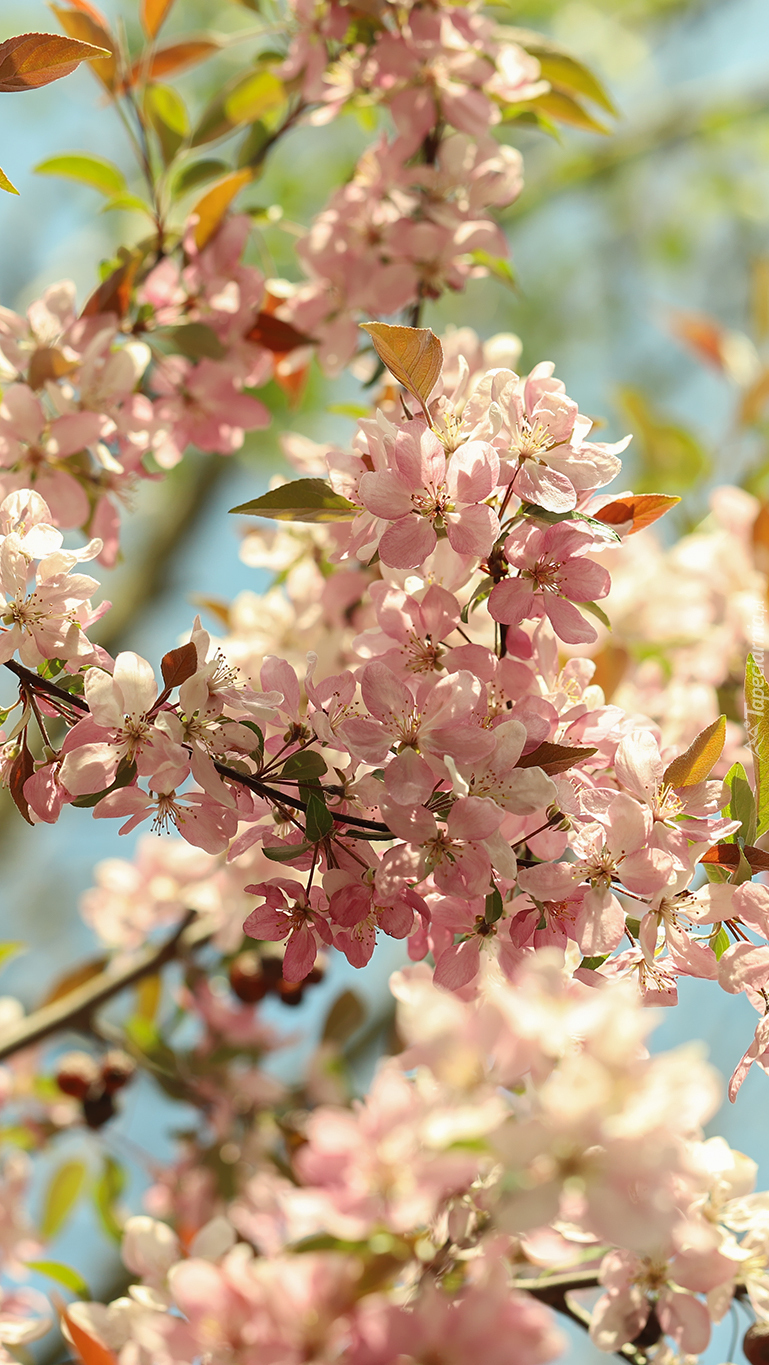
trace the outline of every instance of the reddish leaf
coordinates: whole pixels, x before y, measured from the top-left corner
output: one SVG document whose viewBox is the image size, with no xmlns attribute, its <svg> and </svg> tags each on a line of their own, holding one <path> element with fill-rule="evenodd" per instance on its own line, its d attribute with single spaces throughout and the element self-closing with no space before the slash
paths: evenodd
<svg viewBox="0 0 769 1365">
<path fill-rule="evenodd" d="M 61 1302 L 59 1308 L 62 1325 L 66 1335 L 70 1340 L 79 1359 L 85 1365 L 117 1365 L 117 1358 L 112 1351 L 78 1325 L 71 1310 L 69 1312 Z"/>
<path fill-rule="evenodd" d="M 71 73 L 81 62 L 95 57 L 104 56 L 106 50 L 100 45 L 70 37 L 39 33 L 29 33 L 15 36 L 0 44 L 0 92 L 19 92 L 44 86 Z"/>
<path fill-rule="evenodd" d="M 222 40 L 210 35 L 204 38 L 189 39 L 167 44 L 156 49 L 148 64 L 141 60 L 134 63 L 131 72 L 131 83 L 135 82 L 141 74 L 147 82 L 157 82 L 172 74 L 176 74 L 208 58 L 221 49 Z"/>
<path fill-rule="evenodd" d="M 28 369 L 27 382 L 33 390 L 40 390 L 47 381 L 61 378 L 78 368 L 78 361 L 68 361 L 62 351 L 54 347 L 40 347 L 32 353 Z"/>
<path fill-rule="evenodd" d="M 258 312 L 254 326 L 246 334 L 246 339 L 255 343 L 274 353 L 286 354 L 299 347 L 312 344 L 313 339 L 297 330 L 290 324 L 266 312 Z"/>
<path fill-rule="evenodd" d="M 655 494 L 633 495 L 609 503 L 595 513 L 595 519 L 609 525 L 621 525 L 632 519 L 632 525 L 628 534 L 633 534 L 651 525 L 681 500 L 680 497 Z"/>
<path fill-rule="evenodd" d="M 700 862 L 734 870 L 740 863 L 740 847 L 735 844 L 721 844 L 710 848 L 701 858 Z M 769 853 L 752 846 L 745 845 L 742 850 L 754 874 L 769 871 Z"/>
<path fill-rule="evenodd" d="M 52 3 L 51 8 L 65 32 L 73 39 L 105 49 L 109 55 L 92 61 L 91 66 L 94 73 L 108 91 L 113 94 L 117 83 L 118 69 L 118 57 L 117 44 L 110 31 L 106 21 L 92 6 L 84 4 L 81 0 L 70 0 L 74 8 L 66 8 Z"/>
<path fill-rule="evenodd" d="M 115 313 L 120 320 L 124 317 L 130 305 L 134 279 L 141 259 L 141 254 L 137 252 L 127 257 L 120 266 L 99 285 L 86 302 L 81 313 L 81 317 L 92 316 L 104 313 Z"/>
<path fill-rule="evenodd" d="M 253 179 L 254 172 L 248 167 L 229 174 L 213 186 L 195 205 L 191 213 L 198 218 L 194 231 L 195 243 L 200 250 L 212 239 L 220 227 L 230 205 L 242 188 Z"/>
<path fill-rule="evenodd" d="M 198 658 L 197 649 L 194 643 L 190 642 L 168 652 L 161 661 L 161 669 L 164 683 L 167 691 L 177 687 L 194 675 L 198 666 Z"/>
<path fill-rule="evenodd" d="M 722 753 L 725 741 L 726 716 L 722 715 L 708 727 L 698 734 L 686 751 L 672 760 L 665 770 L 663 777 L 664 783 L 674 788 L 695 786 L 706 779 Z"/>
<path fill-rule="evenodd" d="M 710 363 L 720 370 L 724 369 L 723 347 L 726 334 L 725 329 L 710 317 L 704 314 L 676 311 L 671 314 L 670 322 L 671 330 L 675 336 L 696 352 L 699 357 Z"/>
<path fill-rule="evenodd" d="M 174 0 L 142 0 L 141 19 L 145 31 L 150 38 L 155 38 L 169 12 Z"/>
<path fill-rule="evenodd" d="M 22 740 L 20 751 L 12 764 L 8 780 L 8 785 L 12 799 L 23 817 L 29 824 L 34 824 L 29 814 L 28 804 L 24 794 L 24 785 L 27 779 L 32 776 L 35 770 L 34 759 L 28 747 L 25 729 Z"/>
<path fill-rule="evenodd" d="M 564 771 L 597 752 L 595 748 L 589 747 L 567 746 L 549 742 L 543 742 L 534 750 L 518 759 L 517 768 L 540 767 L 549 775 Z"/>
<path fill-rule="evenodd" d="M 443 361 L 442 346 L 437 336 L 428 328 L 414 328 L 373 322 L 360 324 L 361 328 L 371 335 L 375 350 L 383 363 L 398 382 L 418 399 L 428 419 L 427 403 L 441 372 Z"/>
</svg>

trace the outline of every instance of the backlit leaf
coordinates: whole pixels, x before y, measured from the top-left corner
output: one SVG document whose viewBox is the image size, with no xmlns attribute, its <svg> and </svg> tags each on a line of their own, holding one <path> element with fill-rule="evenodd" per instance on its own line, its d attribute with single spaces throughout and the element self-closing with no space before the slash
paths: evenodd
<svg viewBox="0 0 769 1365">
<path fill-rule="evenodd" d="M 470 254 L 473 263 L 484 268 L 495 278 L 512 289 L 517 287 L 515 274 L 509 262 L 505 257 L 494 255 L 482 249 L 475 249 Z"/>
<path fill-rule="evenodd" d="M 8 941 L 4 942 L 0 942 L 0 969 L 12 958 L 23 952 L 27 951 L 27 945 L 21 941 Z"/>
<path fill-rule="evenodd" d="M 34 823 L 30 817 L 28 804 L 24 794 L 24 785 L 26 781 L 35 771 L 34 759 L 28 747 L 25 730 L 19 753 L 13 761 L 7 781 L 11 796 L 18 810 L 29 825 Z"/>
<path fill-rule="evenodd" d="M 82 61 L 109 55 L 108 50 L 98 44 L 56 34 L 29 33 L 12 37 L 0 44 L 0 92 L 19 92 L 44 86 L 73 72 Z"/>
<path fill-rule="evenodd" d="M 237 126 L 259 120 L 268 112 L 281 106 L 285 100 L 286 94 L 283 82 L 270 69 L 262 69 L 249 76 L 232 91 L 224 102 L 224 113 L 230 123 Z"/>
<path fill-rule="evenodd" d="M 221 224 L 230 205 L 242 188 L 253 179 L 253 172 L 247 167 L 225 177 L 200 199 L 191 212 L 197 216 L 197 223 L 194 230 L 195 241 L 198 249 L 202 249 L 214 235 Z"/>
<path fill-rule="evenodd" d="M 226 349 L 214 330 L 206 324 L 199 322 L 192 322 L 174 327 L 157 334 L 158 339 L 167 338 L 171 341 L 175 351 L 194 361 L 203 358 L 222 359 L 226 353 Z"/>
<path fill-rule="evenodd" d="M 120 1243 L 123 1235 L 123 1221 L 118 1212 L 118 1201 L 126 1185 L 126 1174 L 123 1168 L 112 1156 L 105 1153 L 103 1167 L 92 1188 L 92 1194 L 95 1208 L 104 1229 L 115 1242 Z"/>
<path fill-rule="evenodd" d="M 68 1289 L 80 1299 L 90 1300 L 91 1294 L 88 1285 L 78 1271 L 67 1265 L 54 1261 L 42 1260 L 24 1262 L 27 1268 L 51 1278 Z"/>
<path fill-rule="evenodd" d="M 591 747 L 567 746 L 545 741 L 528 754 L 521 756 L 516 764 L 517 768 L 540 767 L 548 774 L 552 775 L 564 771 L 596 753 L 596 749 Z"/>
<path fill-rule="evenodd" d="M 173 184 L 174 195 L 179 196 L 200 185 L 215 178 L 219 178 L 229 170 L 227 163 L 219 159 L 207 158 L 188 164 L 179 170 L 175 177 Z"/>
<path fill-rule="evenodd" d="M 2 169 L 0 167 L 0 189 L 4 191 L 18 195 L 19 192 Z"/>
<path fill-rule="evenodd" d="M 42 1001 L 42 1005 L 48 1005 L 64 997 L 104 971 L 108 961 L 103 955 L 86 960 L 57 977 Z"/>
<path fill-rule="evenodd" d="M 190 122 L 185 102 L 176 90 L 169 86 L 158 84 L 149 84 L 145 90 L 143 103 L 145 113 L 159 141 L 164 163 L 169 166 L 190 133 Z"/>
<path fill-rule="evenodd" d="M 193 676 L 198 666 L 198 655 L 196 645 L 191 641 L 170 651 L 163 656 L 161 663 L 161 670 L 164 683 L 167 691 L 177 687 Z"/>
<path fill-rule="evenodd" d="M 107 56 L 95 58 L 91 62 L 91 68 L 94 74 L 110 93 L 114 93 L 118 76 L 118 63 L 117 46 L 104 18 L 94 8 L 72 0 L 72 6 L 67 8 L 56 4 L 51 4 L 50 8 L 69 37 L 83 43 L 95 46 L 106 52 Z"/>
<path fill-rule="evenodd" d="M 395 379 L 417 398 L 425 411 L 430 396 L 440 375 L 443 362 L 442 346 L 438 338 L 430 329 L 405 327 L 374 322 L 361 324 L 362 328 L 371 335 L 376 352 Z"/>
<path fill-rule="evenodd" d="M 710 469 L 710 459 L 697 438 L 684 427 L 669 421 L 652 406 L 641 391 L 626 387 L 621 390 L 621 400 L 638 438 L 641 471 L 634 481 L 641 492 L 651 492 L 661 485 L 679 491 L 685 490 L 700 480 Z"/>
<path fill-rule="evenodd" d="M 755 797 L 742 764 L 736 761 L 731 767 L 724 780 L 729 793 L 729 799 L 722 811 L 725 819 L 740 820 L 741 828 L 727 838 L 730 843 L 742 842 L 752 846 L 756 840 L 757 815 Z"/>
<path fill-rule="evenodd" d="M 83 1162 L 74 1160 L 63 1163 L 53 1174 L 49 1182 L 45 1197 L 41 1228 L 41 1234 L 45 1240 L 53 1238 L 63 1226 L 76 1203 L 82 1189 L 86 1175 L 86 1168 Z"/>
<path fill-rule="evenodd" d="M 595 519 L 609 525 L 618 526 L 631 520 L 632 524 L 627 534 L 634 534 L 654 523 L 681 501 L 680 497 L 657 494 L 629 495 L 607 504 L 595 513 Z"/>
<path fill-rule="evenodd" d="M 259 312 L 253 326 L 246 334 L 246 339 L 255 343 L 276 354 L 284 354 L 305 345 L 311 344 L 313 339 L 302 333 L 288 323 L 266 312 Z"/>
<path fill-rule="evenodd" d="M 83 1365 L 117 1365 L 117 1358 L 114 1353 L 83 1329 L 74 1318 L 70 1312 L 62 1308 L 60 1314 L 63 1327 Z"/>
<path fill-rule="evenodd" d="M 127 183 L 125 177 L 118 167 L 106 159 L 86 153 L 65 153 L 46 159 L 34 168 L 36 174 L 62 176 L 90 186 L 108 196 L 114 196 L 127 190 Z"/>
<path fill-rule="evenodd" d="M 611 131 L 590 113 L 578 100 L 564 90 L 552 87 L 548 92 L 540 95 L 531 101 L 531 106 L 557 122 L 566 124 L 586 131 L 606 135 Z"/>
<path fill-rule="evenodd" d="M 151 38 L 155 38 L 170 10 L 174 0 L 142 0 L 141 9 L 141 21 L 146 34 Z"/>
<path fill-rule="evenodd" d="M 260 497 L 231 509 L 232 513 L 255 515 L 277 520 L 311 522 L 352 521 L 359 511 L 354 504 L 335 492 L 324 479 L 299 479 L 271 490 Z"/>
<path fill-rule="evenodd" d="M 366 1017 L 365 1007 L 355 992 L 348 989 L 338 996 L 331 1006 L 325 1020 L 322 1032 L 322 1041 L 343 1044 L 361 1027 Z"/>
<path fill-rule="evenodd" d="M 115 313 L 120 320 L 124 317 L 130 305 L 134 280 L 142 258 L 140 250 L 130 252 L 122 247 L 120 253 L 124 257 L 120 265 L 108 275 L 86 301 L 81 314 L 82 317 L 93 316 L 103 313 Z"/>
<path fill-rule="evenodd" d="M 575 604 L 583 610 L 592 615 L 602 623 L 607 628 L 611 631 L 611 621 L 603 609 L 596 602 L 591 601 L 587 602 L 579 602 Z"/>
<path fill-rule="evenodd" d="M 720 757 L 725 743 L 726 717 L 723 715 L 698 734 L 684 753 L 676 757 L 667 767 L 663 775 L 664 783 L 675 788 L 694 786 L 705 780 Z"/>
<path fill-rule="evenodd" d="M 745 681 L 745 721 L 749 746 L 753 756 L 757 811 L 757 838 L 769 830 L 769 683 L 751 653 L 747 658 Z"/>
<path fill-rule="evenodd" d="M 155 49 L 149 62 L 137 61 L 132 69 L 132 80 L 137 80 L 141 72 L 148 81 L 158 81 L 172 74 L 177 74 L 205 60 L 220 50 L 224 41 L 213 33 L 197 38 L 189 38 L 164 45 Z"/>
<path fill-rule="evenodd" d="M 700 861 L 707 868 L 711 866 L 733 870 L 737 869 L 742 858 L 746 860 L 752 874 L 769 871 L 769 853 L 750 845 L 741 846 L 730 842 L 724 842 L 707 850 Z"/>
</svg>

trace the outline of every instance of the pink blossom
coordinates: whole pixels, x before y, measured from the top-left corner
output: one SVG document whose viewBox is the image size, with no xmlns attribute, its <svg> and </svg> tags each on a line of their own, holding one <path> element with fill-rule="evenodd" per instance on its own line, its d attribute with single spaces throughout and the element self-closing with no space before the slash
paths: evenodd
<svg viewBox="0 0 769 1365">
<path fill-rule="evenodd" d="M 584 557 L 596 546 L 592 536 L 574 527 L 556 523 L 545 530 L 530 522 L 512 531 L 505 542 L 505 556 L 518 575 L 504 579 L 493 587 L 489 600 L 489 611 L 494 619 L 509 625 L 518 625 L 523 619 L 549 617 L 557 635 L 569 644 L 589 643 L 597 639 L 597 633 L 574 604 L 594 601 L 607 595 L 610 587 L 609 575 L 603 567 Z"/>
<path fill-rule="evenodd" d="M 286 981 L 298 982 L 304 979 L 313 966 L 320 948 L 332 942 L 331 932 L 325 913 L 326 897 L 319 887 L 313 887 L 308 894 L 300 883 L 284 878 L 274 878 L 270 881 L 245 887 L 247 892 L 264 898 L 263 904 L 255 908 L 246 919 L 243 928 L 250 937 L 272 941 L 287 939 L 283 970 Z"/>
</svg>

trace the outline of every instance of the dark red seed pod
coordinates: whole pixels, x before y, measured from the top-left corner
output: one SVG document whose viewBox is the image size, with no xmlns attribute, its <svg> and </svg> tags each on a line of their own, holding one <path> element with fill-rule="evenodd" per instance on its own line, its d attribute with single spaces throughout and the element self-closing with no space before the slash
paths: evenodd
<svg viewBox="0 0 769 1365">
<path fill-rule="evenodd" d="M 282 958 L 275 956 L 267 956 L 262 959 L 262 970 L 268 984 L 267 989 L 275 991 L 279 993 L 281 984 L 283 979 L 283 965 Z"/>
<path fill-rule="evenodd" d="M 270 983 L 262 969 L 262 962 L 257 952 L 250 950 L 240 954 L 233 961 L 229 970 L 229 981 L 234 994 L 245 1003 L 255 1003 L 262 1000 L 270 989 Z"/>
<path fill-rule="evenodd" d="M 105 1088 L 95 1087 L 86 1097 L 83 1101 L 83 1116 L 88 1127 L 92 1129 L 99 1129 L 112 1118 L 115 1113 L 115 1105 L 111 1094 Z"/>
<path fill-rule="evenodd" d="M 64 1093 L 83 1101 L 91 1088 L 99 1080 L 99 1068 L 95 1059 L 83 1051 L 74 1051 L 65 1055 L 58 1063 L 55 1079 L 60 1090 Z"/>
<path fill-rule="evenodd" d="M 298 1006 L 302 1001 L 304 993 L 304 981 L 295 983 L 281 979 L 278 990 L 282 1003 L 289 1006 Z"/>
<path fill-rule="evenodd" d="M 136 1069 L 134 1062 L 127 1054 L 119 1050 L 111 1050 L 102 1058 L 101 1071 L 101 1079 L 102 1087 L 110 1094 L 123 1087 L 132 1079 Z"/>
<path fill-rule="evenodd" d="M 743 1340 L 742 1347 L 745 1356 L 751 1365 L 769 1365 L 769 1322 L 756 1322 L 748 1329 Z"/>
<path fill-rule="evenodd" d="M 304 986 L 319 984 L 325 978 L 325 967 L 321 964 L 317 962 L 311 969 L 304 981 Z"/>
</svg>

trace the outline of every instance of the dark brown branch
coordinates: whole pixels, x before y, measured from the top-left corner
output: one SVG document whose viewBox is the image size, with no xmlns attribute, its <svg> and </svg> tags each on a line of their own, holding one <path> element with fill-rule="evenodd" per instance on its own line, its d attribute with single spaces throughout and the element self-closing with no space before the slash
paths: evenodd
<svg viewBox="0 0 769 1365">
<path fill-rule="evenodd" d="M 512 1287 L 527 1293 L 573 1321 L 585 1331 L 590 1330 L 591 1314 L 576 1303 L 569 1303 L 568 1296 L 571 1292 L 601 1287 L 597 1268 L 587 1270 L 567 1272 L 559 1274 L 544 1274 L 533 1280 L 515 1279 Z M 646 1365 L 647 1357 L 645 1351 L 629 1343 L 612 1353 L 628 1365 Z"/>
<path fill-rule="evenodd" d="M 170 938 L 160 945 L 149 945 L 137 952 L 126 966 L 117 971 L 105 970 L 60 998 L 40 1008 L 0 1035 L 0 1060 L 5 1058 L 68 1028 L 87 1029 L 93 1013 L 111 999 L 144 977 L 155 973 L 168 962 L 183 956 L 208 941 L 214 931 L 209 920 L 199 920 L 195 912 L 191 912 L 178 926 Z"/>
</svg>

